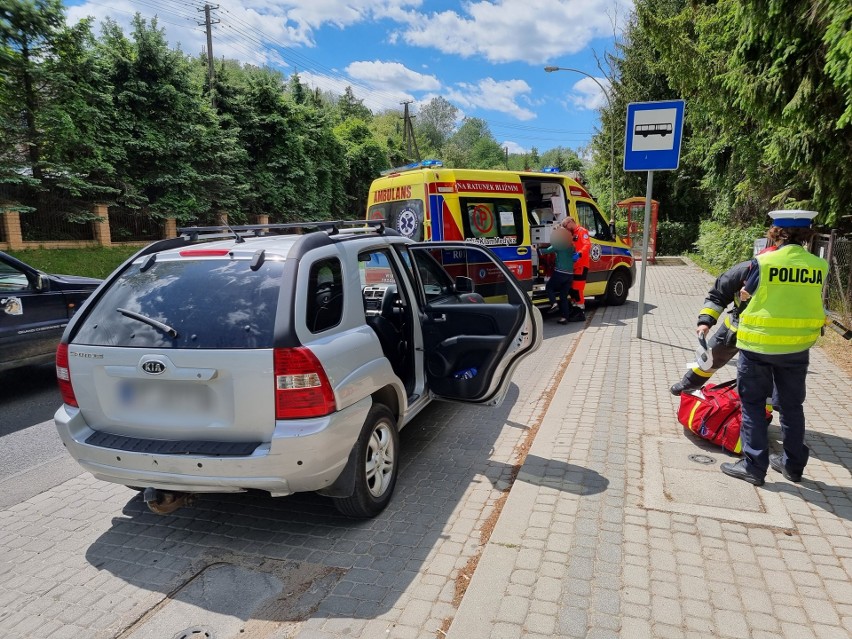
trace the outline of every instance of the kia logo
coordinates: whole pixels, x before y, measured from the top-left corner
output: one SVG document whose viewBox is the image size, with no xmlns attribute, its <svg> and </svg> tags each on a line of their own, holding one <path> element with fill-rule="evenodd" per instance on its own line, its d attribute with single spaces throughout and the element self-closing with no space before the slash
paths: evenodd
<svg viewBox="0 0 852 639">
<path fill-rule="evenodd" d="M 143 371 L 149 374 L 156 375 L 162 374 L 166 368 L 162 362 L 150 360 L 142 363 L 141 367 Z"/>
</svg>

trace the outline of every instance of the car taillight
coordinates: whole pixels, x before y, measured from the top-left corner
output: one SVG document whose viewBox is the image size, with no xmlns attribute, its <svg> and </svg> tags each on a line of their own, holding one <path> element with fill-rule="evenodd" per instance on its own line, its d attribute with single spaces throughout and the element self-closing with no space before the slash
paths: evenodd
<svg viewBox="0 0 852 639">
<path fill-rule="evenodd" d="M 61 395 L 64 403 L 74 407 L 78 407 L 78 405 L 73 388 L 71 383 L 67 344 L 60 344 L 57 349 L 56 356 L 56 374 Z"/>
<path fill-rule="evenodd" d="M 332 388 L 321 364 L 309 349 L 303 347 L 293 348 L 274 349 L 273 355 L 274 363 L 276 419 L 286 419 L 324 416 L 337 410 Z"/>
</svg>

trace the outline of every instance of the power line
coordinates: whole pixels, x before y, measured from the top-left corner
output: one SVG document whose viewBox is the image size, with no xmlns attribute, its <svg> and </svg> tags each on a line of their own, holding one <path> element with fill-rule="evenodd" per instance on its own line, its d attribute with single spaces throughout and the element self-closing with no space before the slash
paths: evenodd
<svg viewBox="0 0 852 639">
<path fill-rule="evenodd" d="M 294 50 L 238 16 L 225 7 L 220 7 L 219 27 L 231 31 L 232 37 L 224 31 L 219 30 L 222 39 L 232 48 L 247 54 L 253 64 L 259 59 L 274 59 L 273 53 L 285 63 L 309 72 L 325 75 L 330 81 L 359 88 L 370 95 L 380 108 L 393 111 L 397 110 L 398 96 L 364 84 L 339 74 L 333 69 Z M 544 141 L 554 143 L 561 141 L 587 141 L 594 135 L 576 130 L 568 130 L 491 120 L 483 118 L 491 130 L 508 130 L 500 133 L 500 137 L 532 141 Z M 131 0 L 136 4 L 175 15 L 188 21 L 196 19 L 183 12 L 190 8 L 202 11 L 206 3 L 195 0 Z M 252 51 L 238 40 L 237 36 L 257 46 L 259 51 Z M 93 1 L 92 3 L 125 13 L 131 13 Z M 187 25 L 161 20 L 158 15 L 158 20 L 181 28 Z M 523 134 L 525 133 L 546 134 L 546 137 Z M 227 22 L 221 17 L 222 12 L 230 17 Z"/>
</svg>

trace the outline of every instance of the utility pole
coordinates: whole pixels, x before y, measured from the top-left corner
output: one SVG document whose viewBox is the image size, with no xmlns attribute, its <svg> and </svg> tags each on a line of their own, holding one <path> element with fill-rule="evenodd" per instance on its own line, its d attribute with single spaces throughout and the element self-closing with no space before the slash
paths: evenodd
<svg viewBox="0 0 852 639">
<path fill-rule="evenodd" d="M 421 159 L 420 153 L 416 141 L 412 121 L 412 116 L 410 116 L 408 106 L 413 101 L 405 101 L 400 104 L 404 104 L 404 113 L 403 117 L 404 121 L 403 134 L 403 141 L 406 146 L 407 152 L 407 157 L 419 162 Z M 414 154 L 412 154 L 412 147 L 413 145 Z"/>
<path fill-rule="evenodd" d="M 203 25 L 206 27 L 208 71 L 208 78 L 211 101 L 211 105 L 215 108 L 214 72 L 212 45 L 212 25 L 220 22 L 220 20 L 211 20 L 211 10 L 217 10 L 219 6 L 212 6 L 206 3 L 203 8 L 198 8 L 197 11 L 204 11 L 205 17 L 205 22 L 198 22 L 199 27 Z"/>
</svg>

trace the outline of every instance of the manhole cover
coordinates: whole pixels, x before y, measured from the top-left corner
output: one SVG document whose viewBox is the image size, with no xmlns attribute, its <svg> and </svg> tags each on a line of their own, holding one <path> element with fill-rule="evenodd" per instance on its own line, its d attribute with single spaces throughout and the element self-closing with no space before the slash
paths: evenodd
<svg viewBox="0 0 852 639">
<path fill-rule="evenodd" d="M 178 633 L 174 637 L 174 639 L 215 639 L 214 633 L 209 627 L 201 626 L 198 626 L 189 628 Z"/>
<path fill-rule="evenodd" d="M 697 463 L 707 465 L 714 464 L 716 460 L 712 457 L 707 455 L 699 454 L 692 454 L 688 456 L 689 460 Z"/>
</svg>

